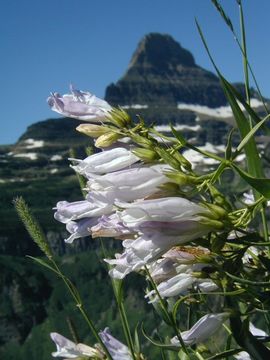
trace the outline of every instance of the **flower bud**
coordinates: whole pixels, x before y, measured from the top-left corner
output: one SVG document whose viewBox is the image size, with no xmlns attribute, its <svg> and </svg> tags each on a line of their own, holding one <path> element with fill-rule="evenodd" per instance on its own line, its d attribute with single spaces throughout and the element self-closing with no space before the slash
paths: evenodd
<svg viewBox="0 0 270 360">
<path fill-rule="evenodd" d="M 134 155 L 135 155 L 145 162 L 152 162 L 159 159 L 159 158 L 158 154 L 154 151 L 153 150 L 140 148 L 138 147 L 139 148 L 134 148 L 132 151 Z"/>
<path fill-rule="evenodd" d="M 113 108 L 110 112 L 110 122 L 117 126 L 118 127 L 123 128 L 121 127 L 125 127 L 132 122 L 129 114 L 124 110 L 122 108 L 116 109 L 118 108 Z"/>
<path fill-rule="evenodd" d="M 174 154 L 174 158 L 179 161 L 179 162 L 185 169 L 190 171 L 192 168 L 191 163 L 179 152 L 175 152 Z"/>
<path fill-rule="evenodd" d="M 213 219 L 223 219 L 228 217 L 228 212 L 223 208 L 217 205 L 208 203 L 205 203 L 206 207 L 210 210 L 213 216 Z"/>
<path fill-rule="evenodd" d="M 81 124 L 75 129 L 79 132 L 91 137 L 95 138 L 105 134 L 109 132 L 110 130 L 110 128 L 104 126 L 92 124 Z"/>
<path fill-rule="evenodd" d="M 129 135 L 132 140 L 133 141 L 139 145 L 148 149 L 152 147 L 153 146 L 153 142 L 155 142 L 155 140 L 150 140 L 147 138 L 143 136 L 133 133 L 132 133 Z"/>
<path fill-rule="evenodd" d="M 197 180 L 197 178 L 193 176 L 187 175 L 183 173 L 179 172 L 165 172 L 165 175 L 175 183 L 182 186 L 187 185 L 192 185 L 196 184 Z"/>
<path fill-rule="evenodd" d="M 108 132 L 98 137 L 95 143 L 95 146 L 99 148 L 104 148 L 108 147 L 118 140 L 118 139 L 122 136 L 114 132 Z"/>
</svg>

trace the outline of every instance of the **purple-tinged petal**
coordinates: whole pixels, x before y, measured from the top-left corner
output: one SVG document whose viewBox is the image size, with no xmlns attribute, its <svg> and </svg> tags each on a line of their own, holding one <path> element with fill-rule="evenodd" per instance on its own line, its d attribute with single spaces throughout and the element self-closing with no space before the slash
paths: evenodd
<svg viewBox="0 0 270 360">
<path fill-rule="evenodd" d="M 73 94 L 67 94 L 62 96 L 57 93 L 52 93 L 50 97 L 47 100 L 48 103 L 52 110 L 57 112 L 65 116 L 74 118 L 85 121 L 96 122 L 101 122 L 108 121 L 109 113 L 113 108 L 104 100 L 100 99 L 88 92 L 84 92 L 79 90 L 75 90 L 72 86 L 71 90 Z"/>
<path fill-rule="evenodd" d="M 113 360 L 132 360 L 132 357 L 129 348 L 125 345 L 116 339 L 112 336 L 109 330 L 109 328 L 105 328 L 104 331 L 100 332 L 99 334 L 101 338 L 108 350 Z"/>
<path fill-rule="evenodd" d="M 139 158 L 135 156 L 132 152 L 125 148 L 116 148 L 109 150 L 100 152 L 89 156 L 83 160 L 71 159 L 77 163 L 77 165 L 71 167 L 77 172 L 89 178 L 92 178 L 92 174 L 103 174 L 107 173 L 121 170 L 139 161 Z"/>
<path fill-rule="evenodd" d="M 74 239 L 85 237 L 91 235 L 91 227 L 97 224 L 98 220 L 98 216 L 93 218 L 85 218 L 76 222 L 75 221 L 71 221 L 66 224 L 66 228 L 67 230 L 71 235 L 66 239 L 65 240 L 66 243 L 72 243 Z"/>
</svg>

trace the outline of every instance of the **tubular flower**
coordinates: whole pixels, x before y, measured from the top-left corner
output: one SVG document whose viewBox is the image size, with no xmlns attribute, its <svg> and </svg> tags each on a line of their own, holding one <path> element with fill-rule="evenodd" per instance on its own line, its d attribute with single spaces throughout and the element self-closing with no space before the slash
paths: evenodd
<svg viewBox="0 0 270 360">
<path fill-rule="evenodd" d="M 73 202 L 61 201 L 56 204 L 56 211 L 54 215 L 54 218 L 59 221 L 66 224 L 70 221 L 78 220 L 78 219 L 94 217 L 100 216 L 106 214 L 110 214 L 113 210 L 113 203 L 106 197 L 102 194 L 93 192 L 87 196 L 87 200 Z"/>
<path fill-rule="evenodd" d="M 123 241 L 124 252 L 122 254 L 118 254 L 115 259 L 105 259 L 106 262 L 116 266 L 109 271 L 109 273 L 112 277 L 122 279 L 129 273 L 133 271 L 137 271 L 147 264 L 159 258 L 164 253 L 172 247 L 178 244 L 184 243 L 194 238 L 190 235 L 183 236 L 181 235 L 176 236 L 174 235 L 165 235 L 165 231 L 162 233 L 153 230 L 146 233 L 144 233 L 134 240 L 130 239 Z"/>
<path fill-rule="evenodd" d="M 109 216 L 104 215 L 98 219 L 98 220 L 97 224 L 91 227 L 91 233 L 93 238 L 98 237 L 122 237 L 120 238 L 127 236 L 135 234 L 130 229 L 123 225 L 119 220 L 118 216 L 115 213 Z"/>
<path fill-rule="evenodd" d="M 103 359 L 104 355 L 101 353 L 99 349 L 91 347 L 88 346 L 80 343 L 76 344 L 63 336 L 55 332 L 54 332 L 50 334 L 51 338 L 54 342 L 57 348 L 56 352 L 53 352 L 52 355 L 54 357 L 63 357 L 67 359 L 81 359 L 82 356 L 86 356 L 92 358 L 99 359 Z"/>
<path fill-rule="evenodd" d="M 206 208 L 196 204 L 184 198 L 176 197 L 169 197 L 165 198 L 161 198 L 157 199 L 140 201 L 132 204 L 127 204 L 119 202 L 117 205 L 124 208 L 124 209 L 119 215 L 125 225 L 137 228 L 147 222 L 151 225 L 151 222 L 154 222 L 153 227 L 158 225 L 156 222 L 162 223 L 160 227 L 164 226 L 168 223 L 172 223 L 171 230 L 174 226 L 179 227 L 179 232 L 181 232 L 181 226 L 185 227 L 185 224 L 194 222 L 198 225 L 203 219 L 212 217 L 212 213 Z"/>
<path fill-rule="evenodd" d="M 212 225 L 211 218 L 212 214 L 208 209 L 182 198 L 171 197 L 152 200 L 145 200 L 136 202 L 131 204 L 116 202 L 116 204 L 126 207 L 123 211 L 117 212 L 120 220 L 128 228 L 138 231 L 139 237 L 134 240 L 126 240 L 122 243 L 125 249 L 121 255 L 117 255 L 116 259 L 108 260 L 104 260 L 115 267 L 109 271 L 112 277 L 123 279 L 129 273 L 140 269 L 147 264 L 157 259 L 172 247 L 178 245 L 194 240 L 216 229 L 216 222 Z"/>
<path fill-rule="evenodd" d="M 84 160 L 74 159 L 70 159 L 78 164 L 74 166 L 71 166 L 75 171 L 84 176 L 88 178 L 92 178 L 92 174 L 103 174 L 116 171 L 121 170 L 139 161 L 139 158 L 135 156 L 132 152 L 127 149 L 122 147 L 118 147 L 113 149 L 94 154 L 89 156 Z"/>
<path fill-rule="evenodd" d="M 163 253 L 162 258 L 149 264 L 148 267 L 151 277 L 155 282 L 157 284 L 169 279 L 178 274 L 180 268 L 182 268 L 178 265 L 193 264 L 197 262 L 196 256 L 202 255 L 209 254 L 209 250 L 205 248 L 201 247 L 196 247 L 196 248 L 189 246 L 177 246 L 172 248 L 164 254 Z"/>
<path fill-rule="evenodd" d="M 203 280 L 196 278 L 193 274 L 193 272 L 200 271 L 206 265 L 198 263 L 196 264 L 192 264 L 186 265 L 182 264 L 175 267 L 175 275 L 161 282 L 157 287 L 158 292 L 162 298 L 172 297 L 179 295 L 185 295 L 192 287 L 197 286 L 200 288 L 201 285 L 203 285 L 203 291 L 208 292 L 218 289 L 217 285 L 210 279 L 205 280 L 204 278 Z M 146 294 L 145 298 L 150 298 L 149 303 L 153 303 L 159 300 L 155 290 L 152 290 Z"/>
<path fill-rule="evenodd" d="M 113 360 L 132 360 L 132 357 L 128 347 L 116 339 L 112 336 L 109 330 L 109 328 L 105 328 L 104 331 L 100 332 L 99 334 L 103 342 L 107 348 Z"/>
<path fill-rule="evenodd" d="M 109 113 L 113 108 L 105 101 L 88 92 L 81 91 L 74 89 L 71 85 L 70 89 L 72 94 L 66 94 L 62 96 L 57 93 L 52 93 L 50 97 L 48 97 L 47 101 L 52 110 L 62 115 L 80 120 L 92 122 L 102 122 L 109 121 Z"/>
<path fill-rule="evenodd" d="M 72 243 L 74 239 L 80 238 L 82 237 L 89 236 L 91 233 L 91 228 L 98 223 L 98 218 L 94 217 L 95 218 L 85 218 L 78 221 L 70 221 L 66 224 L 66 228 L 67 230 L 71 235 L 66 239 L 65 240 L 66 243 Z"/>
<path fill-rule="evenodd" d="M 190 330 L 182 332 L 181 336 L 185 345 L 190 346 L 195 344 L 202 343 L 208 340 L 210 336 L 214 334 L 228 318 L 229 318 L 230 314 L 226 312 L 223 313 L 207 314 L 197 321 Z M 171 339 L 171 343 L 176 346 L 181 346 L 179 340 L 175 337 Z"/>
<path fill-rule="evenodd" d="M 96 191 L 110 190 L 115 193 L 115 198 L 124 201 L 132 201 L 137 199 L 141 199 L 158 191 L 158 186 L 168 182 L 168 178 L 161 172 L 168 167 L 162 166 L 157 167 L 153 166 L 154 167 L 141 167 L 122 170 L 100 176 L 92 174 L 92 178 L 89 179 L 87 184 L 89 190 Z"/>
</svg>

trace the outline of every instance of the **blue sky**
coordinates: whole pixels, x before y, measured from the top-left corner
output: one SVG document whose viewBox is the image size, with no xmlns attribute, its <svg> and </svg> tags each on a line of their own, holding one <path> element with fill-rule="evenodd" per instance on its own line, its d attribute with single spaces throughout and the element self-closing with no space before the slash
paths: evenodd
<svg viewBox="0 0 270 360">
<path fill-rule="evenodd" d="M 194 54 L 197 64 L 212 71 L 211 65 L 203 47 L 194 23 L 194 16 L 198 18 L 215 59 L 225 76 L 231 81 L 241 81 L 243 77 L 240 53 L 230 33 L 209 0 L 44 0 L 10 0 L 1 2 L 0 21 L 1 87 L 0 91 L 1 107 L 1 121 L 0 144 L 14 143 L 31 123 L 58 116 L 47 107 L 46 99 L 51 90 L 66 93 L 70 82 L 78 88 L 90 91 L 103 98 L 106 86 L 112 82 L 116 82 L 124 73 L 131 57 L 139 41 L 146 33 L 153 32 L 168 33 Z M 270 0 L 244 1 L 249 57 L 264 95 L 270 97 L 269 64 L 270 64 L 269 35 L 268 27 L 270 10 Z M 221 2 L 237 28 L 239 16 L 236 0 L 223 0 Z"/>
</svg>

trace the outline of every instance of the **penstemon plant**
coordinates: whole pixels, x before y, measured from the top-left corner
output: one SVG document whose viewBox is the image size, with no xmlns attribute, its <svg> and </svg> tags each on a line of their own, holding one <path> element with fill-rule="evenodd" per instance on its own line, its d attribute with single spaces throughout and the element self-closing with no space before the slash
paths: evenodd
<svg viewBox="0 0 270 360">
<path fill-rule="evenodd" d="M 166 339 L 159 335 L 150 337 L 141 325 L 141 331 L 152 346 L 159 347 L 162 359 L 248 359 L 265 360 L 270 357 L 269 343 L 270 319 L 269 313 L 270 261 L 268 226 L 266 215 L 267 201 L 270 197 L 270 180 L 264 177 L 263 165 L 254 137 L 258 130 L 270 133 L 266 125 L 269 115 L 261 118 L 252 110 L 250 103 L 248 74 L 251 69 L 247 57 L 242 4 L 237 0 L 240 10 L 242 41 L 236 39 L 243 55 L 246 87 L 246 99 L 225 79 L 214 62 L 198 23 L 198 29 L 205 47 L 216 70 L 235 119 L 240 140 L 235 150 L 232 146 L 233 130 L 229 135 L 224 157 L 205 151 L 188 142 L 180 132 L 171 127 L 173 137 L 167 137 L 152 126 L 147 126 L 143 118 L 133 119 L 124 109 L 111 107 L 108 103 L 87 92 L 71 88 L 71 94 L 62 95 L 53 92 L 47 101 L 53 111 L 85 122 L 77 127 L 78 131 L 94 139 L 96 151 L 84 159 L 70 158 L 72 167 L 82 180 L 84 199 L 73 202 L 61 201 L 56 204 L 54 218 L 65 225 L 69 236 L 65 241 L 71 243 L 81 237 L 120 239 L 123 250 L 112 258 L 107 254 L 104 240 L 104 260 L 107 264 L 126 340 L 125 345 L 113 337 L 108 328 L 99 331 L 85 310 L 78 291 L 57 265 L 47 240 L 23 199 L 15 199 L 15 206 L 30 234 L 47 257 L 47 261 L 40 259 L 33 259 L 54 272 L 63 280 L 97 342 L 91 346 L 74 342 L 57 333 L 50 333 L 57 349 L 51 356 L 69 359 L 96 359 L 133 360 L 146 359 L 139 346 L 137 332 L 130 328 L 124 304 L 122 286 L 124 280 L 132 271 L 146 279 L 145 301 L 151 304 L 168 328 Z M 224 173 L 228 169 L 236 173 L 248 184 L 253 193 L 245 203 L 232 204 L 220 188 Z M 206 173 L 197 173 L 184 155 L 184 149 L 190 149 L 218 162 L 217 168 Z M 212 1 L 231 31 L 236 36 L 231 22 L 218 1 Z M 241 167 L 235 160 L 240 153 L 245 153 L 246 168 Z M 255 231 L 252 226 L 254 220 L 263 224 Z M 254 326 L 253 322 L 260 324 L 261 330 Z"/>
</svg>

